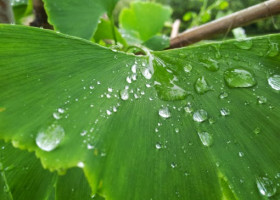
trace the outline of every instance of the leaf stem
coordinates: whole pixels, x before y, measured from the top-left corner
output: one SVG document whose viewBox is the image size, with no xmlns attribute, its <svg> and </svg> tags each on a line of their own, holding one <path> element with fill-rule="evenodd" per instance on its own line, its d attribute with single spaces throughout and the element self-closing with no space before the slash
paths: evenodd
<svg viewBox="0 0 280 200">
<path fill-rule="evenodd" d="M 170 44 L 170 48 L 176 48 L 189 45 L 202 40 L 210 38 L 217 34 L 221 33 L 225 33 L 230 30 L 234 28 L 243 26 L 253 22 L 257 20 L 269 17 L 276 15 L 280 13 L 280 0 L 270 0 L 264 2 L 248 8 L 231 14 L 227 16 L 221 18 L 195 28 L 190 29 L 180 34 L 174 38 L 171 38 Z"/>
</svg>

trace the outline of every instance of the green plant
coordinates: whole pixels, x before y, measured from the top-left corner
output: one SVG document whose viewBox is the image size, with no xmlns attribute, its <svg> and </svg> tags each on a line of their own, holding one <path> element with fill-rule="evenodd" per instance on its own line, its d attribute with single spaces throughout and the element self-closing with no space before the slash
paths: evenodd
<svg viewBox="0 0 280 200">
<path fill-rule="evenodd" d="M 47 11 L 53 26 L 62 33 L 43 29 L 12 25 L 0 25 L 0 139 L 7 141 L 1 143 L 0 158 L 0 186 L 5 189 L 0 194 L 0 199 L 103 199 L 109 200 L 176 199 L 279 199 L 280 170 L 279 126 L 280 56 L 279 52 L 280 34 L 270 35 L 240 40 L 233 40 L 163 51 L 152 51 L 148 49 L 147 41 L 163 36 L 159 32 L 167 16 L 158 21 L 143 21 L 149 29 L 142 28 L 143 24 L 137 25 L 133 17 L 126 18 L 121 17 L 120 22 L 125 33 L 113 26 L 111 1 L 100 0 L 86 6 L 63 0 L 59 1 L 45 0 Z M 92 13 L 83 11 L 103 7 L 87 23 L 75 26 L 63 18 L 68 15 L 67 20 L 76 21 L 75 8 L 80 10 L 83 18 Z M 107 9 L 110 21 L 102 20 L 98 28 L 97 21 Z M 153 3 L 144 3 L 154 9 L 165 10 L 169 9 Z M 106 37 L 98 29 L 103 26 L 109 31 Z M 90 42 L 92 38 L 99 41 L 104 47 Z M 128 9 L 129 15 L 137 15 L 135 9 Z M 158 17 L 148 13 L 150 19 Z M 130 53 L 132 47 L 137 55 Z"/>
</svg>

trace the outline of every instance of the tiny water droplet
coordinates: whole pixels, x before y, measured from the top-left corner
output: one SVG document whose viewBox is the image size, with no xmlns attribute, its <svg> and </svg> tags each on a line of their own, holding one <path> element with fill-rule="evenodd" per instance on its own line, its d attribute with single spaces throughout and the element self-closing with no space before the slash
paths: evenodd
<svg viewBox="0 0 280 200">
<path fill-rule="evenodd" d="M 257 128 L 255 128 L 253 132 L 256 134 L 258 134 L 262 131 L 261 130 L 258 126 Z"/>
<path fill-rule="evenodd" d="M 131 84 L 130 83 L 132 82 L 131 77 L 128 76 L 126 79 L 127 83 Z"/>
<path fill-rule="evenodd" d="M 273 75 L 272 77 L 268 78 L 268 82 L 271 88 L 273 88 L 275 90 L 279 91 L 280 89 L 280 75 Z"/>
<path fill-rule="evenodd" d="M 129 96 L 128 90 L 126 89 L 120 91 L 120 95 L 122 100 L 128 100 Z"/>
<path fill-rule="evenodd" d="M 142 70 L 142 75 L 147 79 L 151 79 L 152 75 L 152 73 L 149 68 L 144 68 L 146 69 Z"/>
<path fill-rule="evenodd" d="M 276 194 L 277 190 L 275 185 L 269 178 L 265 177 L 258 177 L 257 179 L 256 177 L 256 182 L 258 190 L 259 190 L 260 194 L 264 195 L 262 196 L 270 197 Z"/>
<path fill-rule="evenodd" d="M 220 111 L 220 112 L 222 116 L 226 116 L 230 115 L 230 110 L 226 108 L 222 108 Z"/>
<path fill-rule="evenodd" d="M 210 71 L 214 72 L 219 70 L 219 66 L 217 61 L 212 59 L 207 59 L 209 60 L 202 60 L 202 65 L 203 63 L 204 67 Z"/>
<path fill-rule="evenodd" d="M 58 112 L 54 112 L 53 115 L 54 118 L 58 120 L 62 118 L 61 117 L 59 113 Z"/>
<path fill-rule="evenodd" d="M 194 112 L 193 111 L 193 109 L 191 105 L 192 104 L 187 104 L 186 108 L 185 106 L 184 108 L 185 112 L 190 113 Z"/>
<path fill-rule="evenodd" d="M 185 66 L 184 67 L 184 71 L 187 73 L 191 72 L 192 68 L 193 67 L 189 64 Z"/>
<path fill-rule="evenodd" d="M 243 157 L 244 155 L 244 153 L 242 152 L 240 152 L 238 153 L 239 157 Z"/>
<path fill-rule="evenodd" d="M 267 102 L 267 98 L 263 96 L 259 96 L 258 98 L 257 96 L 257 103 L 260 104 L 265 104 Z"/>
<path fill-rule="evenodd" d="M 250 49 L 252 47 L 253 43 L 251 39 L 243 39 L 239 40 L 235 42 L 234 41 L 234 46 L 235 44 L 238 48 L 246 50 Z"/>
<path fill-rule="evenodd" d="M 159 110 L 159 115 L 163 118 L 170 118 L 171 116 L 171 114 L 168 108 L 166 107 L 162 108 Z"/>
<path fill-rule="evenodd" d="M 37 134 L 36 141 L 37 146 L 44 151 L 49 151 L 47 152 L 54 150 L 60 143 L 64 137 L 65 136 L 65 132 L 63 128 L 59 125 L 53 124 L 46 129 L 41 131 Z"/>
<path fill-rule="evenodd" d="M 112 115 L 112 112 L 110 110 L 106 110 L 107 115 L 110 115 L 108 116 Z"/>
<path fill-rule="evenodd" d="M 175 128 L 175 132 L 178 133 L 179 133 L 180 129 L 179 131 L 179 128 Z"/>
<path fill-rule="evenodd" d="M 205 77 L 203 76 L 199 78 L 198 78 L 195 84 L 195 89 L 198 94 L 203 94 L 210 90 L 210 88 L 207 82 L 206 81 Z"/>
<path fill-rule="evenodd" d="M 212 145 L 213 143 L 213 139 L 212 135 L 207 132 L 198 132 L 199 137 L 203 145 L 208 147 Z"/>
<path fill-rule="evenodd" d="M 269 45 L 269 49 L 267 53 L 267 56 L 272 57 L 274 57 L 278 55 L 279 54 L 279 50 L 278 45 L 279 44 L 275 43 L 270 42 Z"/>
<path fill-rule="evenodd" d="M 161 144 L 158 143 L 155 145 L 156 149 L 161 149 Z"/>
<path fill-rule="evenodd" d="M 229 69 L 225 71 L 224 76 L 226 82 L 229 87 L 250 87 L 254 86 L 257 83 L 253 75 L 248 71 L 244 69 L 240 68 L 232 68 L 234 69 Z"/>
<path fill-rule="evenodd" d="M 223 99 L 228 97 L 228 93 L 226 92 L 222 92 L 219 96 L 220 99 Z"/>
<path fill-rule="evenodd" d="M 177 164 L 173 162 L 172 161 L 171 166 L 173 169 L 177 167 Z"/>
<path fill-rule="evenodd" d="M 134 65 L 132 65 L 131 69 L 133 73 L 136 73 L 137 67 L 135 63 Z"/>
<path fill-rule="evenodd" d="M 78 162 L 77 166 L 80 168 L 84 168 L 84 166 L 85 166 L 83 162 Z"/>
<path fill-rule="evenodd" d="M 201 109 L 199 110 L 197 110 L 193 115 L 193 120 L 197 122 L 202 122 L 208 119 L 208 114 L 205 110 Z"/>
<path fill-rule="evenodd" d="M 65 110 L 61 108 L 58 108 L 58 112 L 62 114 L 66 111 Z"/>
</svg>

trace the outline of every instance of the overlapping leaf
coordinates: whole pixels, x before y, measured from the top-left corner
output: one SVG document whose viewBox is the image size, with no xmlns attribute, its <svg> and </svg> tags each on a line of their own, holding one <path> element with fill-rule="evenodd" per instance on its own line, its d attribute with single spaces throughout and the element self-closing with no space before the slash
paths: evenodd
<svg viewBox="0 0 280 200">
<path fill-rule="evenodd" d="M 87 39 L 91 39 L 92 36 L 96 29 L 99 18 L 105 13 L 107 12 L 109 16 L 110 16 L 118 0 L 84 0 L 80 1 L 72 0 L 62 0 L 58 1 L 54 0 L 44 0 L 45 6 L 48 16 L 50 24 L 52 24 L 56 30 L 67 34 L 76 36 Z"/>
<path fill-rule="evenodd" d="M 93 192 L 100 194 L 109 200 L 128 199 L 254 199 L 279 198 L 279 144 L 279 91 L 280 59 L 278 47 L 280 36 L 274 35 L 256 38 L 244 41 L 233 41 L 155 53 L 151 57 L 142 56 L 138 57 L 109 50 L 82 40 L 76 39 L 44 30 L 39 30 L 32 28 L 1 25 L 0 30 L 0 42 L 2 46 L 0 50 L 0 138 L 12 142 L 14 146 L 34 151 L 48 169 L 61 171 L 76 166 L 82 167 Z M 53 131 L 62 135 L 51 149 L 45 147 L 49 144 L 40 140 L 39 134 L 52 134 Z M 229 76 L 229 72 L 233 72 L 233 76 Z M 41 46 L 43 40 L 45 45 Z"/>
</svg>

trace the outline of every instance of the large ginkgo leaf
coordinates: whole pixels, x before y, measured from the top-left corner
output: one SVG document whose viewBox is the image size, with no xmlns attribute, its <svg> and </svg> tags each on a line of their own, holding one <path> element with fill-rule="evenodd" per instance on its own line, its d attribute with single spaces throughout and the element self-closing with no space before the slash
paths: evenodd
<svg viewBox="0 0 280 200">
<path fill-rule="evenodd" d="M 95 31 L 98 23 L 99 18 L 106 12 L 110 17 L 116 4 L 119 0 L 78 0 L 80 1 L 72 0 L 44 0 L 46 12 L 47 12 L 50 24 L 52 24 L 56 30 L 67 34 L 76 36 L 87 39 L 90 39 Z"/>
<path fill-rule="evenodd" d="M 14 146 L 32 151 L 40 158 L 44 167 L 62 172 L 69 168 L 77 166 L 83 169 L 93 193 L 100 194 L 109 200 L 130 199 L 138 200 L 147 199 L 268 199 L 279 199 L 280 170 L 279 125 L 280 110 L 279 101 L 280 58 L 278 48 L 280 34 L 254 38 L 242 41 L 232 41 L 154 53 L 149 56 L 134 56 L 112 51 L 82 40 L 49 31 L 25 27 L 0 25 L 0 91 L 0 138 L 12 142 Z"/>
</svg>

